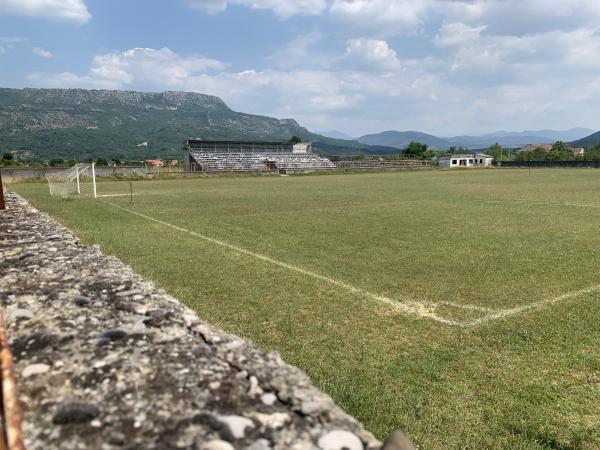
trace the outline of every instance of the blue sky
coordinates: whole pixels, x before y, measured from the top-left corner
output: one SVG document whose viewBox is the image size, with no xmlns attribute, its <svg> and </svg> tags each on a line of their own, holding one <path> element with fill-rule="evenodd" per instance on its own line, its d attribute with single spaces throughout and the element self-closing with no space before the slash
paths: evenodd
<svg viewBox="0 0 600 450">
<path fill-rule="evenodd" d="M 76 87 L 151 91 L 187 90 L 220 96 L 232 109 L 282 118 L 292 117 L 312 130 L 338 129 L 353 136 L 390 129 L 423 131 L 441 135 L 490 132 L 500 129 L 567 129 L 578 125 L 598 130 L 598 106 L 600 102 L 600 0 L 153 0 L 0 0 L 0 87 Z"/>
</svg>

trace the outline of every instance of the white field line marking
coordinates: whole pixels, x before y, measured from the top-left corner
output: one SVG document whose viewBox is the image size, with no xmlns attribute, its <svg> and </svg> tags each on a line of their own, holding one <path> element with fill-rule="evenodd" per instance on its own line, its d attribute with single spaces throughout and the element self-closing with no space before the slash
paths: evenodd
<svg viewBox="0 0 600 450">
<path fill-rule="evenodd" d="M 600 291 L 600 285 L 597 285 L 579 290 L 566 293 L 553 298 L 543 300 L 509 309 L 505 309 L 468 322 L 462 322 L 460 326 L 468 327 L 472 327 L 491 321 L 500 319 L 527 312 L 534 309 L 539 309 L 549 305 L 555 304 L 565 300 L 572 299 L 587 294 Z"/>
<path fill-rule="evenodd" d="M 154 222 L 191 235 L 212 243 L 258 259 L 302 274 L 342 288 L 356 295 L 372 299 L 390 306 L 394 309 L 421 317 L 431 319 L 444 324 L 466 328 L 474 327 L 484 323 L 516 315 L 557 303 L 586 294 L 600 291 L 600 284 L 576 291 L 569 292 L 553 298 L 543 300 L 509 309 L 498 310 L 472 305 L 463 305 L 450 302 L 428 303 L 406 300 L 404 302 L 396 301 L 384 296 L 378 295 L 342 282 L 290 264 L 276 260 L 234 245 L 201 234 L 117 205 L 109 202 L 105 202 L 113 207 Z M 469 321 L 459 321 L 441 317 L 434 312 L 437 305 L 444 305 L 463 309 L 490 312 L 495 311 L 480 318 Z"/>
<path fill-rule="evenodd" d="M 444 318 L 439 316 L 434 312 L 436 304 L 428 304 L 410 300 L 402 302 L 393 300 L 387 297 L 375 294 L 348 284 L 290 264 L 280 261 L 271 258 L 231 244 L 178 226 L 117 205 L 109 202 L 105 202 L 113 207 L 176 230 L 243 254 L 251 256 L 258 259 L 302 274 L 328 283 L 335 286 L 342 288 L 359 296 L 370 298 L 385 304 L 403 312 L 434 320 L 449 325 L 462 326 L 462 322 Z M 461 309 L 464 305 L 446 303 Z"/>
<path fill-rule="evenodd" d="M 103 197 L 101 198 L 112 197 L 118 197 L 131 196 L 131 194 L 129 193 L 125 194 L 109 194 L 97 195 L 97 197 Z M 133 194 L 133 196 L 136 196 L 138 194 Z"/>
<path fill-rule="evenodd" d="M 440 305 L 462 309 L 469 310 L 487 312 L 496 312 L 500 310 L 469 304 L 459 304 L 451 302 L 445 301 L 440 301 L 438 302 L 431 302 L 431 304 Z"/>
<path fill-rule="evenodd" d="M 496 203 L 519 204 L 531 205 L 536 206 L 536 205 L 549 206 L 565 206 L 569 207 L 590 208 L 600 208 L 600 205 L 588 204 L 581 204 L 566 202 L 532 202 L 524 200 L 484 200 L 485 203 Z"/>
</svg>

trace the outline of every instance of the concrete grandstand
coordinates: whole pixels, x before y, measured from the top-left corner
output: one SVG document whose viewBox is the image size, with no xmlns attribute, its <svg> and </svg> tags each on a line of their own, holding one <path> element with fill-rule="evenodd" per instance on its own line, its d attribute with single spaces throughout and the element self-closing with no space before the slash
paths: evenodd
<svg viewBox="0 0 600 450">
<path fill-rule="evenodd" d="M 184 151 L 184 163 L 185 171 L 191 172 L 293 172 L 329 170 L 337 168 L 329 159 L 321 157 L 313 153 L 310 143 L 270 142 L 209 141 L 200 139 L 190 139 L 185 142 Z"/>
</svg>

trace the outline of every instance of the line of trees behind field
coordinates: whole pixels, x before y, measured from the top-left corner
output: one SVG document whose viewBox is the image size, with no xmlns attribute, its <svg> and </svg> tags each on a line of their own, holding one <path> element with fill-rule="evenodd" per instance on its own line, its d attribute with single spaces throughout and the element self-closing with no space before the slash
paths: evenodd
<svg viewBox="0 0 600 450">
<path fill-rule="evenodd" d="M 569 145 L 562 141 L 556 141 L 550 148 L 538 147 L 531 150 L 525 150 L 510 148 L 504 148 L 500 144 L 496 143 L 486 149 L 476 150 L 466 149 L 462 147 L 451 147 L 447 150 L 441 151 L 428 147 L 428 145 L 417 142 L 412 142 L 402 149 L 395 155 L 387 155 L 383 157 L 386 159 L 417 159 L 430 160 L 435 157 L 446 156 L 457 154 L 482 153 L 491 156 L 497 161 L 554 161 L 577 160 L 600 160 L 600 142 L 592 147 L 585 149 L 582 154 L 575 154 L 573 150 Z M 360 155 L 353 157 L 356 159 L 364 159 L 364 156 Z"/>
<path fill-rule="evenodd" d="M 565 142 L 557 141 L 552 146 L 549 151 L 541 147 L 535 148 L 529 151 L 521 151 L 513 155 L 513 160 L 518 161 L 557 161 L 580 160 L 600 160 L 600 143 L 597 144 L 584 150 L 582 154 L 575 154 L 572 148 L 568 146 Z"/>
</svg>

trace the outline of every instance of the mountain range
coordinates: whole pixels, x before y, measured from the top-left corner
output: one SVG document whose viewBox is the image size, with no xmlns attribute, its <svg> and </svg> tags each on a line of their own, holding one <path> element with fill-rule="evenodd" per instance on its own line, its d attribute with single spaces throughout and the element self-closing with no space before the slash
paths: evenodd
<svg viewBox="0 0 600 450">
<path fill-rule="evenodd" d="M 428 145 L 430 147 L 440 150 L 447 150 L 452 144 L 445 140 L 429 134 L 415 131 L 406 131 L 402 132 L 396 131 L 385 131 L 380 133 L 366 135 L 359 138 L 356 140 L 359 142 L 370 145 L 383 145 L 393 147 L 400 149 L 405 147 L 413 141 Z"/>
<path fill-rule="evenodd" d="M 396 148 L 376 145 L 372 146 L 352 140 L 333 139 L 311 132 L 292 119 L 278 119 L 233 111 L 219 97 L 189 92 L 170 92 L 156 93 L 125 91 L 69 89 L 6 89 L 0 89 L 0 152 L 11 151 L 39 160 L 58 158 L 83 160 L 92 157 L 127 159 L 142 159 L 146 157 L 180 157 L 183 141 L 191 137 L 207 139 L 288 141 L 293 135 L 312 142 L 316 152 L 331 155 L 365 153 L 372 154 L 398 153 Z M 151 144 L 148 149 L 141 150 L 135 145 L 147 141 Z"/>
<path fill-rule="evenodd" d="M 365 135 L 355 139 L 359 142 L 371 145 L 382 145 L 403 149 L 412 141 L 420 142 L 438 150 L 446 150 L 451 147 L 462 147 L 468 149 L 480 149 L 487 148 L 494 143 L 498 143 L 503 146 L 517 148 L 533 143 L 542 144 L 555 142 L 559 140 L 567 142 L 573 142 L 573 146 L 584 146 L 593 145 L 600 141 L 600 136 L 593 135 L 594 130 L 580 127 L 562 131 L 558 130 L 500 131 L 477 136 L 470 136 L 440 137 L 416 131 L 386 131 L 374 134 Z M 326 136 L 340 136 L 344 134 L 336 131 L 322 132 Z M 575 145 L 581 139 L 581 145 Z"/>
</svg>

